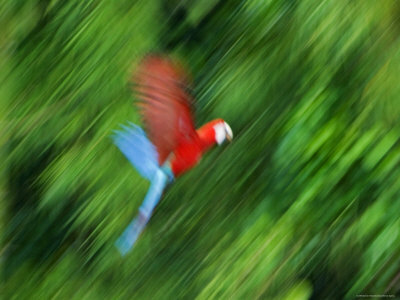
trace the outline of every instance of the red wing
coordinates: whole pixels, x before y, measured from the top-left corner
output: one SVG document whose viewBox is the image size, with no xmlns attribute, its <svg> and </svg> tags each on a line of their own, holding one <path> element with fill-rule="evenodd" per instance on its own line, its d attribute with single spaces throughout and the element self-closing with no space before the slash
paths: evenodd
<svg viewBox="0 0 400 300">
<path fill-rule="evenodd" d="M 191 109 L 191 103 L 192 99 L 186 88 L 186 77 L 183 69 L 166 57 L 152 55 L 147 57 L 139 64 L 134 79 L 136 96 L 139 100 L 138 106 L 145 125 L 148 136 L 157 149 L 159 156 L 159 161 L 160 165 L 164 162 L 170 153 L 174 151 L 179 144 L 193 141 L 197 136 L 194 125 Z"/>
</svg>

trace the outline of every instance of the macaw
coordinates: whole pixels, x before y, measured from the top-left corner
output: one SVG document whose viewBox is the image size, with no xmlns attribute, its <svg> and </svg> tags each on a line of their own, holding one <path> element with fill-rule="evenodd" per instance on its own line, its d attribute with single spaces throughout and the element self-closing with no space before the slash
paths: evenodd
<svg viewBox="0 0 400 300">
<path fill-rule="evenodd" d="M 220 145 L 226 140 L 231 140 L 233 136 L 230 126 L 222 119 L 213 120 L 196 130 L 191 107 L 192 99 L 187 89 L 188 83 L 188 78 L 182 67 L 175 61 L 165 56 L 157 55 L 147 55 L 139 64 L 133 77 L 134 91 L 138 100 L 137 106 L 147 132 L 135 124 L 122 125 L 122 130 L 114 131 L 113 140 L 115 144 L 142 176 L 150 181 L 150 187 L 139 209 L 138 215 L 131 222 L 116 243 L 117 247 L 122 255 L 126 254 L 133 246 L 149 220 L 162 195 L 164 188 L 178 177 L 198 164 L 203 154 L 216 144 Z"/>
</svg>

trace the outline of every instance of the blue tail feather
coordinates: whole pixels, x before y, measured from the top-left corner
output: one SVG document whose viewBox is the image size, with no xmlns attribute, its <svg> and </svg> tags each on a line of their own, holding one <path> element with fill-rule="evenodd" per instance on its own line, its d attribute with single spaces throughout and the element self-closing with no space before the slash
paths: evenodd
<svg viewBox="0 0 400 300">
<path fill-rule="evenodd" d="M 123 256 L 130 251 L 133 247 L 136 241 L 145 227 L 151 216 L 161 197 L 165 187 L 168 182 L 168 176 L 162 169 L 158 169 L 155 175 L 152 179 L 150 187 L 143 202 L 140 207 L 138 216 L 134 218 L 128 226 L 123 233 L 118 239 L 115 244 L 118 249 Z"/>
</svg>

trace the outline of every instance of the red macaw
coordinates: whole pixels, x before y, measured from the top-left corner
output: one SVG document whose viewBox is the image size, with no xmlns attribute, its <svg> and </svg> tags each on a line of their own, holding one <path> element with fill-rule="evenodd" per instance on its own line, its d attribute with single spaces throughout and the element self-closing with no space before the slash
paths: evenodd
<svg viewBox="0 0 400 300">
<path fill-rule="evenodd" d="M 200 160 L 204 152 L 216 144 L 220 145 L 226 140 L 231 140 L 233 136 L 230 126 L 222 119 L 213 120 L 196 130 L 194 125 L 193 116 L 191 108 L 192 98 L 187 90 L 188 78 L 182 67 L 177 63 L 165 56 L 155 55 L 149 55 L 143 59 L 138 66 L 133 78 L 136 96 L 139 100 L 138 107 L 144 123 L 148 137 L 140 127 L 131 123 L 127 126 L 122 126 L 124 131 L 115 131 L 114 142 L 142 176 L 150 180 L 151 186 L 139 210 L 139 214 L 132 222 L 117 241 L 116 245 L 122 254 L 127 253 L 132 247 L 148 221 L 163 192 L 166 185 L 182 174 L 195 166 Z"/>
</svg>

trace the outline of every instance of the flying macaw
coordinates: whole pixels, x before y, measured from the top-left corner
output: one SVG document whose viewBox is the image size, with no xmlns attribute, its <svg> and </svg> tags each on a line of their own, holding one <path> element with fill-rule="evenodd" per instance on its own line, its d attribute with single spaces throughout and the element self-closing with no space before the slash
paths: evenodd
<svg viewBox="0 0 400 300">
<path fill-rule="evenodd" d="M 233 136 L 230 126 L 222 119 L 213 120 L 196 130 L 194 124 L 191 106 L 192 98 L 187 90 L 188 78 L 182 67 L 170 58 L 159 55 L 148 55 L 140 62 L 133 77 L 134 91 L 139 101 L 137 106 L 145 126 L 146 133 L 136 124 L 122 125 L 122 130 L 114 131 L 113 140 L 115 144 L 142 176 L 150 181 L 150 187 L 140 208 L 138 214 L 129 225 L 115 244 L 123 256 L 131 249 L 150 218 L 154 209 L 158 203 L 166 186 L 198 163 L 205 152 L 216 144 L 220 145 L 226 140 L 231 140 Z"/>
</svg>

